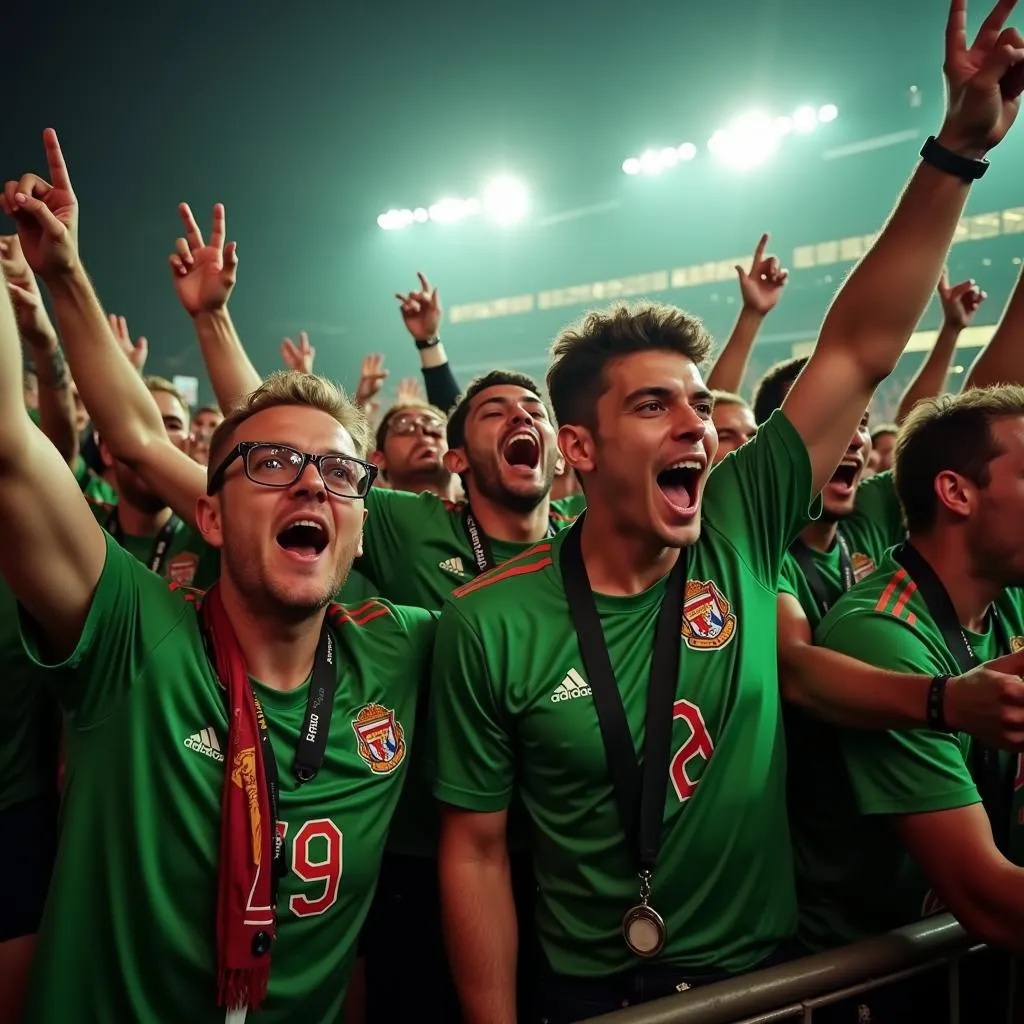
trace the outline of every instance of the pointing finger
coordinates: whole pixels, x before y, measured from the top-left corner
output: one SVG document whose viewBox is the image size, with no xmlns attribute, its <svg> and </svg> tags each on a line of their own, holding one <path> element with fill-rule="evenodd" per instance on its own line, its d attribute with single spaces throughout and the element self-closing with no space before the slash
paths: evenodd
<svg viewBox="0 0 1024 1024">
<path fill-rule="evenodd" d="M 770 236 L 765 232 L 761 237 L 755 249 L 751 269 L 751 273 L 760 264 L 764 257 L 764 252 Z"/>
<path fill-rule="evenodd" d="M 51 128 L 46 128 L 43 134 L 43 141 L 46 154 L 50 181 L 56 187 L 73 192 L 72 186 L 65 160 L 63 155 L 56 131 Z"/>
</svg>

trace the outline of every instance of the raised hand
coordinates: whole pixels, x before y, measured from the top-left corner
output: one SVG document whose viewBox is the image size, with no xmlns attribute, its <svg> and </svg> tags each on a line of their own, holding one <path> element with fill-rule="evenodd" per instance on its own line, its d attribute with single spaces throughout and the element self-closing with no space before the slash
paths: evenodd
<svg viewBox="0 0 1024 1024">
<path fill-rule="evenodd" d="M 762 235 L 754 253 L 749 271 L 745 271 L 742 266 L 736 264 L 736 268 L 744 307 L 763 316 L 770 312 L 777 303 L 788 278 L 788 270 L 781 269 L 777 257 L 764 255 L 769 238 L 767 233 Z"/>
<path fill-rule="evenodd" d="M 944 267 L 937 289 L 946 325 L 960 329 L 966 328 L 971 322 L 976 311 L 987 298 L 987 293 L 977 287 L 976 283 L 972 278 L 950 287 L 947 269 Z"/>
<path fill-rule="evenodd" d="M 140 336 L 133 344 L 125 317 L 109 313 L 108 319 L 112 333 L 131 364 L 141 375 L 148 356 L 148 342 L 145 336 Z"/>
<path fill-rule="evenodd" d="M 1003 139 L 1018 114 L 1024 82 L 1024 40 L 1015 28 L 1004 29 L 1006 20 L 1016 4 L 1016 0 L 999 0 L 983 23 L 973 44 L 968 48 L 966 33 L 967 0 L 951 0 L 946 33 L 944 73 L 947 81 L 947 107 L 946 118 L 939 139 L 947 147 L 968 156 L 980 157 Z"/>
<path fill-rule="evenodd" d="M 376 396 L 380 391 L 384 381 L 388 375 L 388 371 L 383 367 L 383 354 L 369 354 L 363 357 L 361 368 L 360 379 L 357 387 L 354 402 L 364 408 L 370 406 Z"/>
<path fill-rule="evenodd" d="M 45 307 L 35 276 L 24 257 L 19 236 L 0 236 L 0 269 L 11 300 L 20 334 L 28 345 L 48 344 L 56 341 L 56 334 Z"/>
<path fill-rule="evenodd" d="M 312 374 L 316 352 L 315 347 L 310 345 L 307 332 L 301 331 L 298 343 L 287 337 L 283 340 L 280 348 L 283 362 L 288 369 L 307 374 Z"/>
<path fill-rule="evenodd" d="M 423 402 L 424 398 L 420 382 L 417 378 L 405 378 L 400 381 L 397 388 L 396 399 L 396 404 L 411 404 Z"/>
<path fill-rule="evenodd" d="M 405 326 L 416 341 L 427 341 L 437 336 L 442 316 L 439 294 L 437 288 L 432 288 L 424 275 L 416 272 L 422 289 L 405 294 L 396 293 Z"/>
<path fill-rule="evenodd" d="M 224 308 L 237 281 L 237 243 L 233 241 L 225 245 L 226 229 L 226 216 L 223 204 L 214 204 L 210 241 L 205 243 L 188 203 L 181 203 L 178 208 L 185 230 L 185 237 L 176 239 L 176 252 L 169 257 L 176 293 L 183 307 L 193 317 Z"/>
<path fill-rule="evenodd" d="M 25 259 L 33 271 L 43 277 L 60 273 L 76 265 L 78 258 L 78 205 L 56 133 L 53 129 L 46 129 L 42 136 L 47 159 L 49 182 L 34 173 L 24 174 L 20 179 L 7 181 L 4 186 L 2 204 L 4 212 L 14 219 Z"/>
</svg>

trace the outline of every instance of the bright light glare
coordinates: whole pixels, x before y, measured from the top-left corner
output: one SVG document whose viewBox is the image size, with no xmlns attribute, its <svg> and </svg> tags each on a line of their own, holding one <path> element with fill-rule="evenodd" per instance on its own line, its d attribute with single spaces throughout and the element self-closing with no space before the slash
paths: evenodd
<svg viewBox="0 0 1024 1024">
<path fill-rule="evenodd" d="M 424 223 L 428 221 L 429 217 L 429 213 L 427 209 L 422 207 L 418 207 L 413 212 L 414 220 L 418 223 Z"/>
<path fill-rule="evenodd" d="M 662 169 L 661 163 L 658 151 L 650 149 L 641 154 L 640 161 L 641 170 L 647 174 L 658 174 Z"/>
<path fill-rule="evenodd" d="M 465 210 L 466 204 L 463 200 L 455 198 L 445 198 L 429 207 L 428 212 L 430 220 L 439 223 L 454 223 L 464 218 L 469 211 Z"/>
<path fill-rule="evenodd" d="M 781 116 L 776 119 L 776 130 L 779 135 L 785 135 L 790 133 L 793 128 L 793 122 L 791 118 L 787 116 Z"/>
<path fill-rule="evenodd" d="M 760 165 L 770 158 L 778 146 L 779 137 L 776 121 L 763 113 L 752 112 L 737 118 L 726 129 L 715 133 L 709 143 L 709 148 L 722 162 L 739 169 L 747 169 Z"/>
<path fill-rule="evenodd" d="M 397 230 L 408 226 L 413 223 L 414 217 L 413 211 L 406 209 L 391 209 L 377 218 L 377 222 L 380 227 L 385 230 Z"/>
<path fill-rule="evenodd" d="M 528 194 L 522 183 L 510 177 L 505 176 L 494 180 L 485 189 L 483 197 L 483 206 L 488 216 L 501 224 L 509 225 L 518 222 L 525 216 L 528 206 Z"/>
<path fill-rule="evenodd" d="M 697 154 L 697 148 L 693 143 L 687 142 L 679 146 L 677 151 L 679 160 L 686 162 L 693 160 Z"/>
<path fill-rule="evenodd" d="M 636 175 L 640 173 L 641 169 L 641 163 L 639 159 L 635 157 L 630 157 L 625 160 L 622 165 L 622 171 L 628 175 Z"/>
<path fill-rule="evenodd" d="M 805 134 L 814 130 L 817 124 L 817 112 L 811 106 L 805 106 L 798 109 L 794 114 L 792 119 L 794 129 L 801 134 Z"/>
<path fill-rule="evenodd" d="M 661 149 L 659 156 L 659 161 L 662 167 L 666 169 L 675 166 L 678 161 L 679 157 L 677 150 L 673 147 Z"/>
<path fill-rule="evenodd" d="M 819 108 L 817 114 L 818 120 L 822 123 L 828 123 L 835 120 L 838 115 L 838 108 L 833 104 L 825 104 Z"/>
</svg>

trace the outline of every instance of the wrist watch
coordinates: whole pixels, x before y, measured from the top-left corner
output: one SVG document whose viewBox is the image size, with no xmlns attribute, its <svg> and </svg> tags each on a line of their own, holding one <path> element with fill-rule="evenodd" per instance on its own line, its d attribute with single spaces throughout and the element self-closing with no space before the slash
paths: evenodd
<svg viewBox="0 0 1024 1024">
<path fill-rule="evenodd" d="M 414 339 L 417 350 L 423 350 L 434 347 L 439 344 L 441 339 L 437 334 L 427 339 Z"/>
</svg>

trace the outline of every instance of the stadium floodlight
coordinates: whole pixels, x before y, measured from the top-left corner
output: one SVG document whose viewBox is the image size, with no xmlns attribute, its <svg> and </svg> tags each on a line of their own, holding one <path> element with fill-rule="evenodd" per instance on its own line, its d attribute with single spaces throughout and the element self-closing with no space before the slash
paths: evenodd
<svg viewBox="0 0 1024 1024">
<path fill-rule="evenodd" d="M 638 157 L 629 157 L 622 163 L 622 171 L 628 175 L 636 175 L 640 173 L 641 169 L 641 163 Z"/>
<path fill-rule="evenodd" d="M 794 112 L 792 119 L 794 129 L 799 133 L 804 134 L 814 131 L 818 122 L 818 117 L 817 112 L 812 106 L 803 106 Z"/>
<path fill-rule="evenodd" d="M 423 207 L 418 207 L 413 212 L 413 217 L 416 223 L 426 223 L 429 219 L 429 213 L 427 209 Z"/>
<path fill-rule="evenodd" d="M 428 207 L 428 215 L 430 220 L 437 223 L 448 224 L 455 223 L 462 220 L 471 212 L 466 201 L 462 199 L 449 197 L 440 200 Z"/>
<path fill-rule="evenodd" d="M 779 134 L 776 120 L 761 112 L 750 112 L 734 119 L 727 128 L 717 131 L 708 142 L 708 149 L 722 162 L 738 169 L 748 169 L 764 163 L 778 148 Z"/>
<path fill-rule="evenodd" d="M 661 173 L 662 167 L 660 156 L 658 151 L 653 149 L 648 149 L 641 154 L 640 159 L 640 163 L 642 172 L 649 175 L 656 175 Z"/>
<path fill-rule="evenodd" d="M 817 117 L 820 123 L 828 123 L 835 120 L 838 115 L 838 108 L 833 104 L 825 104 L 820 107 L 817 112 Z"/>
<path fill-rule="evenodd" d="M 502 225 L 510 225 L 521 221 L 526 214 L 529 204 L 527 191 L 524 185 L 516 179 L 508 176 L 502 176 L 490 182 L 486 187 L 483 194 L 483 209 L 491 219 Z"/>
<path fill-rule="evenodd" d="M 688 162 L 694 159 L 697 154 L 697 148 L 693 143 L 687 142 L 680 145 L 677 150 L 678 157 L 679 161 Z"/>
<path fill-rule="evenodd" d="M 377 218 L 377 222 L 380 227 L 385 230 L 396 230 L 409 226 L 415 220 L 413 211 L 406 209 L 391 209 Z"/>
</svg>

